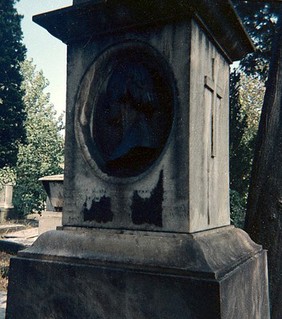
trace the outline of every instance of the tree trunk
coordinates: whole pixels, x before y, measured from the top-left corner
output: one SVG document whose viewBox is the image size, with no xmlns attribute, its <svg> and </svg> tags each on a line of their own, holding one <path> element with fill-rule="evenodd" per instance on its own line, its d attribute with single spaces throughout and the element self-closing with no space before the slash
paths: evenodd
<svg viewBox="0 0 282 319">
<path fill-rule="evenodd" d="M 268 250 L 268 259 L 271 307 L 272 319 L 282 319 L 282 210 L 282 10 L 281 10 L 277 27 L 277 31 L 273 41 L 272 56 L 265 96 L 259 128 L 250 187 L 247 210 L 245 228 L 255 242 L 262 244 L 264 248 Z"/>
</svg>

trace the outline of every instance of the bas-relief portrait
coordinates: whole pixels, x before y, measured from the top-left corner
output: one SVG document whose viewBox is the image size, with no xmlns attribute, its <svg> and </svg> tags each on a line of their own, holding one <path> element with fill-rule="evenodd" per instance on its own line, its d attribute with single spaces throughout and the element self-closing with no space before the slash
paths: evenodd
<svg viewBox="0 0 282 319">
<path fill-rule="evenodd" d="M 159 156 L 166 142 L 171 129 L 173 114 L 173 95 L 170 82 L 161 67 L 153 57 L 151 61 L 138 50 L 127 50 L 117 57 L 112 57 L 104 64 L 106 75 L 100 85 L 92 105 L 93 111 L 87 113 L 93 118 L 89 120 L 89 133 L 93 146 L 88 144 L 88 148 L 92 148 L 93 153 L 97 152 L 102 159 L 101 170 L 111 176 L 122 177 L 135 176 L 145 171 Z"/>
</svg>

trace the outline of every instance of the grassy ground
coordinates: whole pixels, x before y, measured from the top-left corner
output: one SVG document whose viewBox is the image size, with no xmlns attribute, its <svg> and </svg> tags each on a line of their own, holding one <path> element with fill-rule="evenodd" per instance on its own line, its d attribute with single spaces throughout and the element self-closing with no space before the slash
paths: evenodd
<svg viewBox="0 0 282 319">
<path fill-rule="evenodd" d="M 5 290 L 7 289 L 8 281 L 8 275 L 9 263 L 11 255 L 8 254 L 4 252 L 0 252 L 0 290 Z"/>
</svg>

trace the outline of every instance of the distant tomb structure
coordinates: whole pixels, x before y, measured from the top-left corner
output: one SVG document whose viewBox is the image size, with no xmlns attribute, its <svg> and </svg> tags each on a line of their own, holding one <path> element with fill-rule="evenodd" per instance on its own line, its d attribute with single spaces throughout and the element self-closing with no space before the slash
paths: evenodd
<svg viewBox="0 0 282 319">
<path fill-rule="evenodd" d="M 5 221 L 14 217 L 15 217 L 14 214 L 13 197 L 13 184 L 9 183 L 4 185 L 3 186 L 0 190 L 0 222 L 5 222 Z"/>
<path fill-rule="evenodd" d="M 63 187 L 64 175 L 62 174 L 57 175 L 45 176 L 38 179 L 42 183 L 47 195 L 46 202 L 46 206 L 45 210 L 41 214 L 39 221 L 39 227 L 38 229 L 39 235 L 47 231 L 56 229 L 62 225 L 62 213 L 64 200 L 63 193 Z"/>
</svg>

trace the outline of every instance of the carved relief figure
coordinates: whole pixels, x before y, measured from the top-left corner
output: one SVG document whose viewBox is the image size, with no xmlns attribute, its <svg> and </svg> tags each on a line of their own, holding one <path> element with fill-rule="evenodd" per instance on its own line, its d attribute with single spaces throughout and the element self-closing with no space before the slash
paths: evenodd
<svg viewBox="0 0 282 319">
<path fill-rule="evenodd" d="M 141 169 L 149 163 L 150 159 L 154 158 L 162 146 L 164 131 L 167 130 L 170 115 L 165 112 L 167 108 L 165 98 L 162 102 L 160 91 L 164 89 L 158 81 L 158 76 L 152 73 L 150 69 L 141 63 L 129 60 L 121 63 L 115 66 L 104 84 L 103 92 L 98 102 L 95 115 L 95 124 L 93 127 L 93 136 L 100 149 L 104 155 L 107 170 L 118 172 L 120 171 L 126 175 L 133 171 Z"/>
</svg>

